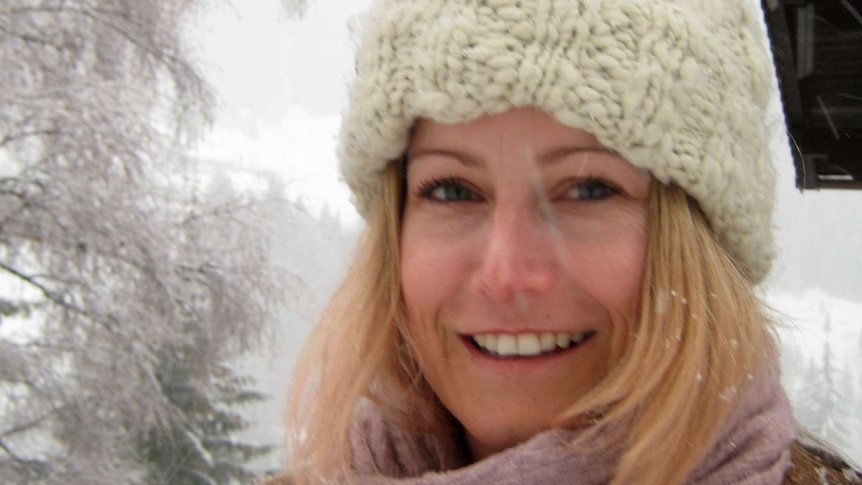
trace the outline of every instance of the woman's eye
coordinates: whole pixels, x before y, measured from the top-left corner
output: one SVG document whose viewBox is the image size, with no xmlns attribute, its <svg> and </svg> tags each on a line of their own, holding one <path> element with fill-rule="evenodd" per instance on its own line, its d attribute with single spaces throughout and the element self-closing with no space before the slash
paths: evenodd
<svg viewBox="0 0 862 485">
<path fill-rule="evenodd" d="M 435 180 L 423 185 L 420 189 L 419 194 L 421 197 L 443 202 L 455 202 L 476 201 L 480 199 L 477 193 L 458 180 L 443 179 L 441 180 Z"/>
<path fill-rule="evenodd" d="M 577 182 L 569 188 L 565 195 L 567 199 L 588 200 L 599 200 L 607 198 L 620 193 L 619 189 L 602 180 L 594 179 L 585 179 Z"/>
</svg>

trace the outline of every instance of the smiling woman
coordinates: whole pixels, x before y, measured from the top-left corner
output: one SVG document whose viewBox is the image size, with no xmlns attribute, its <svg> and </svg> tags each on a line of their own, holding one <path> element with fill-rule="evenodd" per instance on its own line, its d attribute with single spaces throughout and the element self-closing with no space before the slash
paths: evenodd
<svg viewBox="0 0 862 485">
<path fill-rule="evenodd" d="M 456 126 L 420 120 L 408 149 L 406 191 L 401 231 L 401 276 L 407 334 L 413 344 L 425 378 L 446 409 L 463 425 L 472 457 L 483 458 L 521 442 L 552 425 L 553 420 L 598 383 L 622 356 L 636 313 L 644 260 L 648 174 L 599 145 L 589 133 L 562 125 L 538 110 L 521 108 Z"/>
<path fill-rule="evenodd" d="M 379 0 L 370 13 L 357 60 L 357 74 L 340 136 L 341 169 L 368 224 L 353 264 L 298 360 L 287 417 L 290 468 L 283 479 L 300 483 L 522 484 L 526 483 L 619 484 L 670 484 L 783 483 L 793 455 L 797 470 L 816 462 L 794 442 L 797 428 L 779 378 L 771 322 L 753 289 L 768 273 L 772 259 L 773 174 L 766 134 L 765 109 L 773 76 L 758 19 L 743 0 L 427 0 Z"/>
</svg>

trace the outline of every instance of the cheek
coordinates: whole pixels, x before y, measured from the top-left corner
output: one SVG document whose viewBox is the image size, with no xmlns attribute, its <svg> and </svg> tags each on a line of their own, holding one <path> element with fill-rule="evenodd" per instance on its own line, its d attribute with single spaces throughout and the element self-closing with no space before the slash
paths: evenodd
<svg viewBox="0 0 862 485">
<path fill-rule="evenodd" d="M 613 308 L 616 322 L 611 345 L 611 352 L 614 360 L 621 358 L 627 348 L 630 335 L 637 331 L 639 319 L 645 259 L 645 242 L 642 233 L 640 238 L 634 236 L 625 243 L 620 243 L 615 249 L 614 257 L 608 259 L 608 264 L 605 270 L 608 277 L 604 278 L 603 296 L 606 302 L 606 306 Z"/>
<path fill-rule="evenodd" d="M 614 248 L 614 254 L 607 259 L 608 263 L 604 269 L 609 276 L 603 279 L 606 283 L 606 294 L 608 299 L 616 303 L 615 307 L 628 313 L 635 311 L 638 308 L 643 279 L 645 259 L 645 244 L 642 238 L 633 237 L 626 242 L 622 242 Z"/>
<path fill-rule="evenodd" d="M 421 318 L 423 313 L 434 307 L 434 302 L 440 298 L 438 294 L 441 281 L 438 280 L 444 279 L 441 272 L 431 270 L 438 262 L 439 257 L 431 252 L 422 241 L 418 241 L 406 234 L 402 239 L 401 252 L 401 280 L 404 302 L 409 315 L 413 317 L 408 320 L 413 320 L 417 317 Z"/>
<path fill-rule="evenodd" d="M 570 249 L 571 258 L 566 264 L 568 275 L 578 282 L 579 286 L 610 310 L 626 313 L 636 309 L 639 300 L 644 272 L 646 244 L 643 229 L 638 226 L 622 226 L 617 230 L 611 231 L 598 238 L 575 242 Z"/>
<path fill-rule="evenodd" d="M 615 237 L 611 238 L 612 243 L 608 244 L 605 271 L 609 276 L 603 280 L 610 285 L 607 289 L 608 295 L 617 305 L 620 310 L 624 310 L 628 313 L 635 311 L 638 307 L 642 285 L 646 253 L 646 217 L 645 208 L 639 207 L 621 213 L 616 225 Z"/>
<path fill-rule="evenodd" d="M 405 323 L 407 333 L 415 350 L 415 355 L 424 376 L 435 390 L 439 394 L 451 353 L 452 347 L 456 342 L 453 334 L 447 332 L 440 320 L 453 296 L 456 282 L 450 273 L 440 269 L 447 267 L 447 255 L 437 249 L 437 245 L 429 244 L 423 240 L 416 242 L 409 237 L 404 237 L 401 252 L 401 264 L 402 294 L 405 310 Z"/>
<path fill-rule="evenodd" d="M 402 235 L 401 250 L 401 277 L 402 293 L 406 312 L 407 328 L 420 350 L 438 342 L 441 334 L 439 327 L 439 316 L 457 292 L 459 282 L 457 273 L 451 270 L 456 264 L 452 251 L 441 250 L 440 246 L 427 238 L 405 231 Z"/>
<path fill-rule="evenodd" d="M 642 288 L 644 259 L 643 244 L 621 239 L 583 252 L 583 261 L 589 260 L 588 269 L 583 267 L 578 275 L 573 277 L 578 288 L 589 296 L 606 319 L 605 347 L 601 358 L 594 362 L 598 367 L 593 368 L 593 379 L 587 387 L 592 388 L 622 358 L 629 346 L 631 337 L 637 329 L 639 320 L 640 295 Z"/>
</svg>

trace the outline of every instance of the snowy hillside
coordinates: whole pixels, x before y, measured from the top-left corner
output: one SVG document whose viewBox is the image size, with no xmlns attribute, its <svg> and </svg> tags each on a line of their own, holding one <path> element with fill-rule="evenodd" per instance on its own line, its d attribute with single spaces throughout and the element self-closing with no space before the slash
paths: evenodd
<svg viewBox="0 0 862 485">
<path fill-rule="evenodd" d="M 782 350 L 783 383 L 794 406 L 797 418 L 801 424 L 842 451 L 857 464 L 862 462 L 862 351 L 862 304 L 838 298 L 819 290 L 805 290 L 801 294 L 774 292 L 767 297 L 770 304 L 780 311 Z"/>
</svg>

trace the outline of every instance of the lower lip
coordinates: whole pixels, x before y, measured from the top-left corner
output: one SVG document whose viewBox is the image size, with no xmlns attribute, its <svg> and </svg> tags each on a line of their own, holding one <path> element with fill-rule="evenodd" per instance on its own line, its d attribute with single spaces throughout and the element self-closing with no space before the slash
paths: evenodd
<svg viewBox="0 0 862 485">
<path fill-rule="evenodd" d="M 580 351 L 585 345 L 591 341 L 595 334 L 593 334 L 580 343 L 572 346 L 566 349 L 560 349 L 555 352 L 542 354 L 534 356 L 512 356 L 504 357 L 494 356 L 481 351 L 475 345 L 471 337 L 467 336 L 460 336 L 462 343 L 466 348 L 471 357 L 476 361 L 481 364 L 509 370 L 520 369 L 526 370 L 535 367 L 547 365 L 564 359 Z"/>
</svg>

